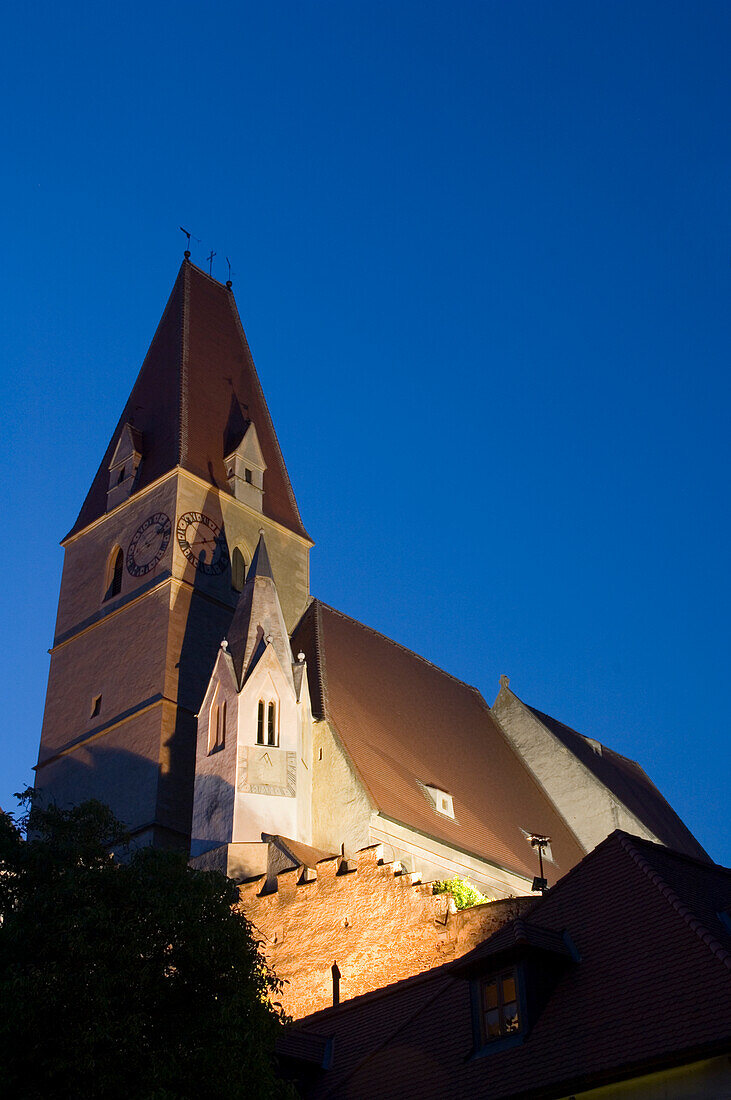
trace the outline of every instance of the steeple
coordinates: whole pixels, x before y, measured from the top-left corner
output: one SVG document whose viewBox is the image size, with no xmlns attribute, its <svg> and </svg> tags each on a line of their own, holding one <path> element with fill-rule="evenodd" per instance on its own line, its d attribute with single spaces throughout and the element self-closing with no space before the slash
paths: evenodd
<svg viewBox="0 0 731 1100">
<path fill-rule="evenodd" d="M 127 424 L 141 440 L 142 456 L 135 484 L 136 493 L 180 465 L 219 490 L 232 492 L 225 459 L 239 448 L 252 423 L 262 460 L 263 492 L 259 497 L 262 514 L 302 537 L 307 538 L 268 409 L 231 290 L 185 259 L 139 374 L 70 536 L 105 514 L 108 509 L 109 470 Z"/>
<path fill-rule="evenodd" d="M 265 539 L 261 533 L 227 636 L 229 653 L 232 659 L 240 688 L 253 670 L 267 646 L 271 644 L 288 679 L 294 684 L 292 677 L 292 656 L 287 629 L 278 596 Z"/>
</svg>

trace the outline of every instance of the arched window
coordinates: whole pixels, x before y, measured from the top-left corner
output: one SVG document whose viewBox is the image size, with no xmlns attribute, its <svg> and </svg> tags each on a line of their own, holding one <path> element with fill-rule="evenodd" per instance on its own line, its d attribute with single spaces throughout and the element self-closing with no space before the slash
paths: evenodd
<svg viewBox="0 0 731 1100">
<path fill-rule="evenodd" d="M 227 707 L 225 699 L 219 702 L 219 694 L 217 689 L 210 711 L 209 718 L 208 745 L 208 753 L 210 754 L 219 749 L 223 748 L 225 744 L 226 724 L 226 711 Z"/>
<path fill-rule="evenodd" d="M 112 554 L 109 561 L 107 577 L 107 589 L 103 600 L 107 600 L 117 595 L 121 592 L 124 563 L 124 555 L 122 549 L 118 547 Z"/>
<path fill-rule="evenodd" d="M 246 564 L 244 556 L 239 548 L 234 547 L 231 558 L 231 583 L 233 588 L 237 591 L 241 591 L 244 586 L 246 574 Z"/>
<path fill-rule="evenodd" d="M 263 745 L 276 746 L 278 742 L 277 733 L 277 702 L 260 700 L 258 704 L 257 721 L 257 744 Z"/>
</svg>

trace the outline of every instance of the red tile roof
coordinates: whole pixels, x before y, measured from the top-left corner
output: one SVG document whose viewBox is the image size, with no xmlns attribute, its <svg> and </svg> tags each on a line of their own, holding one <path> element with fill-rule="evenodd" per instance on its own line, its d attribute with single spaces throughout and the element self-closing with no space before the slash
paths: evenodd
<svg viewBox="0 0 731 1100">
<path fill-rule="evenodd" d="M 315 600 L 294 632 L 292 647 L 306 652 L 314 713 L 327 717 L 336 730 L 371 799 L 383 815 L 431 837 L 530 878 L 537 874 L 537 858 L 522 830 L 550 835 L 555 865 L 547 864 L 546 873 L 553 882 L 581 859 L 584 851 L 505 737 L 479 692 L 379 633 Z M 453 796 L 455 820 L 436 812 L 421 785 L 432 785 Z"/>
<path fill-rule="evenodd" d="M 179 465 L 227 491 L 224 457 L 238 444 L 248 420 L 253 420 L 267 467 L 265 475 L 264 514 L 303 537 L 307 538 L 232 292 L 188 261 L 184 261 L 137 379 L 71 534 L 75 533 L 105 513 L 109 465 L 122 427 L 127 421 L 141 434 L 143 455 L 137 488 L 142 488 Z"/>
<path fill-rule="evenodd" d="M 602 745 L 600 754 L 595 751 L 589 739 L 557 720 L 532 707 L 528 707 L 538 720 L 550 730 L 624 805 L 640 821 L 663 843 L 674 849 L 699 858 L 709 859 L 705 851 L 664 798 L 638 763 Z"/>
<path fill-rule="evenodd" d="M 564 966 L 555 986 L 522 1043 L 474 1057 L 469 982 L 458 975 L 470 957 L 305 1019 L 299 1025 L 307 1032 L 333 1038 L 333 1064 L 308 1095 L 318 1097 L 447 1100 L 479 1095 L 487 1100 L 521 1100 L 555 1097 L 731 1051 L 731 933 L 717 914 L 731 906 L 731 871 L 616 831 L 533 905 L 527 921 L 555 934 L 568 932 L 580 959 Z M 472 954 L 477 958 L 506 932 L 504 928 Z"/>
</svg>

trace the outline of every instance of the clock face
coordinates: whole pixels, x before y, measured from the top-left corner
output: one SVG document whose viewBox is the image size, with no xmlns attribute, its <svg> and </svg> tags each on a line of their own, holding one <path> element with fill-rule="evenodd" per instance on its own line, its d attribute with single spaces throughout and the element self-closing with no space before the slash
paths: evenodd
<svg viewBox="0 0 731 1100">
<path fill-rule="evenodd" d="M 199 571 L 206 575 L 217 575 L 223 573 L 229 565 L 228 547 L 223 532 L 213 520 L 199 512 L 187 512 L 179 517 L 176 532 L 178 544 L 182 552 Z"/>
<path fill-rule="evenodd" d="M 154 513 L 136 531 L 129 545 L 126 558 L 127 568 L 130 574 L 137 577 L 146 575 L 157 565 L 164 555 L 171 538 L 171 520 L 165 513 Z"/>
</svg>

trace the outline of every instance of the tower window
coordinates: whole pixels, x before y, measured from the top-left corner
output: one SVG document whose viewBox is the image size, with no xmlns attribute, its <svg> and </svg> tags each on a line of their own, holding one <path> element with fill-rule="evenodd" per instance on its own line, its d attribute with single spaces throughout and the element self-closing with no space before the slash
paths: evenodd
<svg viewBox="0 0 731 1100">
<path fill-rule="evenodd" d="M 120 484 L 124 481 L 126 472 L 126 467 L 122 466 L 119 472 L 118 476 L 117 483 Z"/>
<path fill-rule="evenodd" d="M 124 563 L 124 555 L 121 548 L 117 548 L 110 560 L 110 567 L 108 571 L 107 588 L 104 599 L 107 600 L 117 595 L 121 592 Z"/>
<path fill-rule="evenodd" d="M 250 468 L 245 468 L 245 482 L 252 485 L 252 472 Z"/>
<path fill-rule="evenodd" d="M 210 711 L 209 722 L 208 749 L 209 754 L 210 754 L 224 747 L 225 743 L 226 727 L 226 715 L 227 705 L 225 699 L 219 703 L 216 701 L 219 697 L 217 691 Z"/>
<path fill-rule="evenodd" d="M 241 591 L 244 587 L 246 571 L 246 564 L 244 556 L 239 548 L 234 547 L 231 558 L 231 583 L 234 590 Z"/>
<path fill-rule="evenodd" d="M 258 705 L 257 720 L 257 744 L 273 746 L 277 746 L 277 702 L 260 700 Z"/>
</svg>

